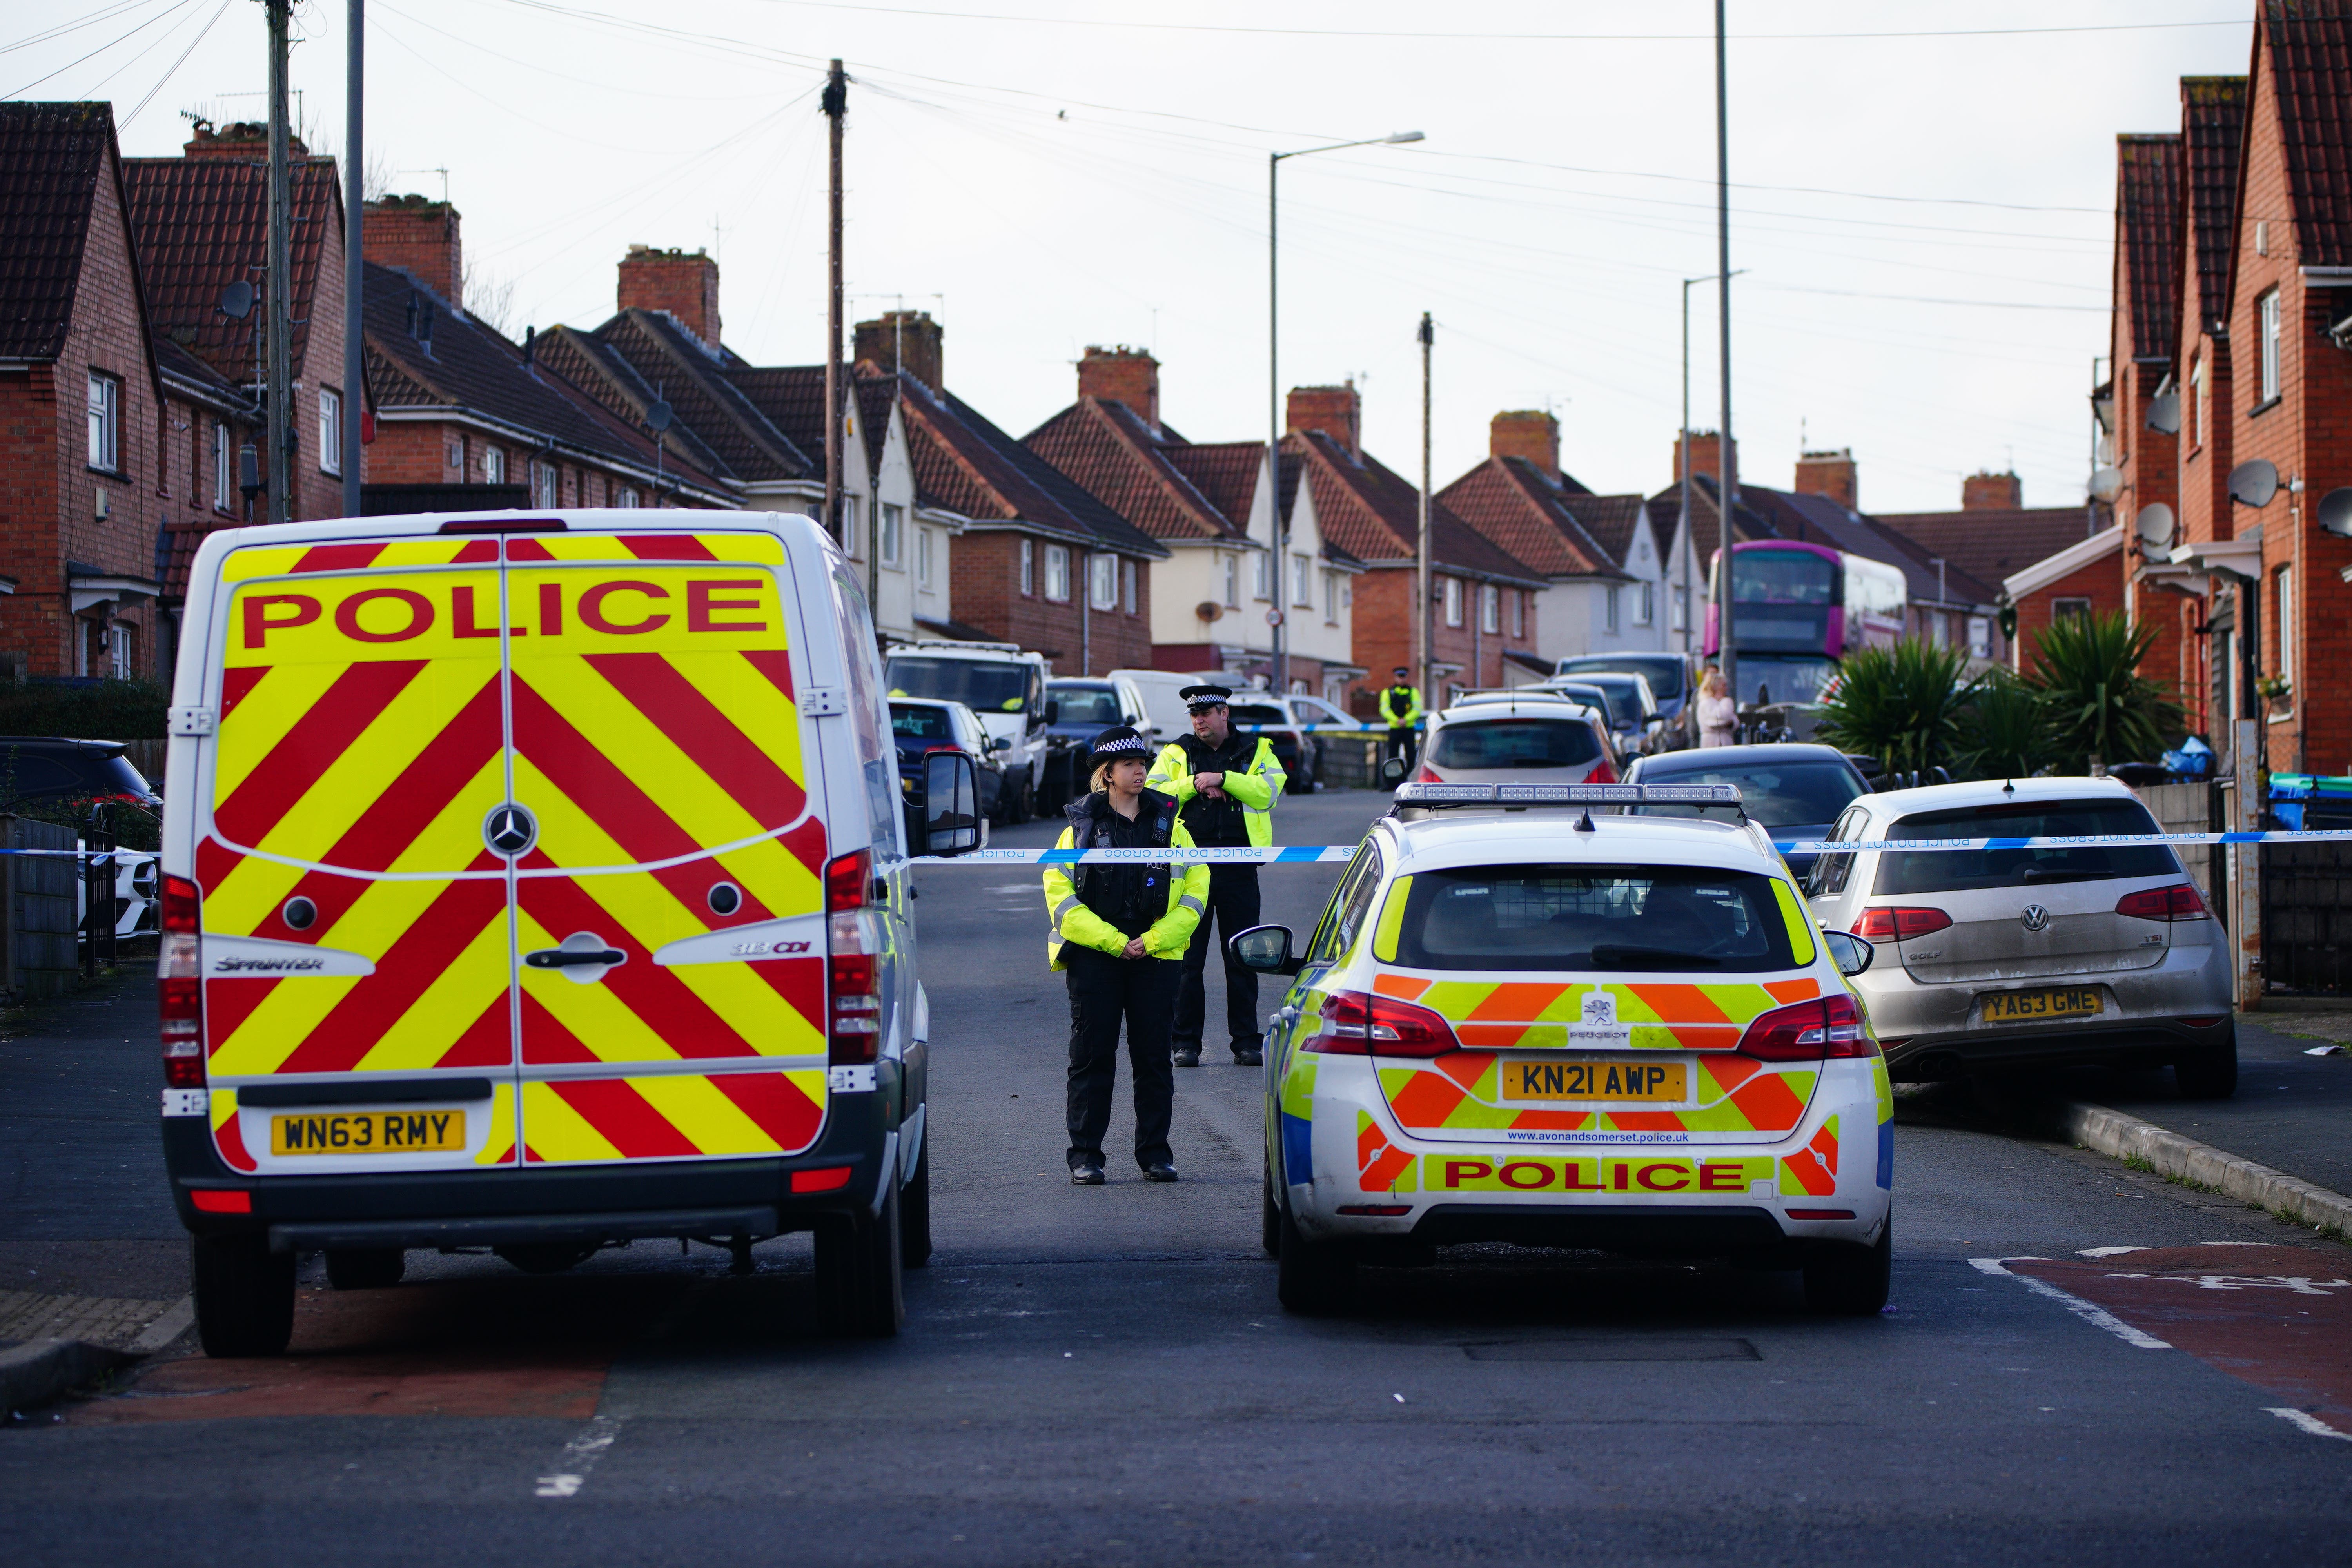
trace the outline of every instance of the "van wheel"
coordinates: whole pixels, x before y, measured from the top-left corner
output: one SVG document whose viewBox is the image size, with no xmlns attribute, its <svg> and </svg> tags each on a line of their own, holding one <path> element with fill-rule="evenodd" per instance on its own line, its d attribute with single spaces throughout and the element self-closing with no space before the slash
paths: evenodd
<svg viewBox="0 0 2352 1568">
<path fill-rule="evenodd" d="M 2234 1028 L 2230 1038 L 2221 1046 L 2174 1062 L 2173 1070 L 2177 1090 L 2185 1099 L 2208 1100 L 2231 1099 L 2235 1093 L 2238 1077 L 2238 1061 Z"/>
<path fill-rule="evenodd" d="M 1353 1258 L 1332 1245 L 1311 1243 L 1302 1235 L 1286 1204 L 1279 1215 L 1277 1294 L 1284 1310 L 1306 1316 L 1326 1316 L 1340 1311 L 1351 1295 L 1356 1274 Z"/>
<path fill-rule="evenodd" d="M 880 1338 L 896 1336 L 904 1321 L 901 1208 L 898 1184 L 890 1181 L 880 1215 L 872 1217 L 863 1212 L 823 1222 L 814 1234 L 816 1280 L 829 1331 L 843 1337 Z"/>
<path fill-rule="evenodd" d="M 1827 1246 L 1809 1256 L 1802 1268 L 1806 1302 L 1810 1310 L 1824 1314 L 1866 1316 L 1878 1314 L 1887 1303 L 1891 1282 L 1891 1215 L 1876 1245 L 1869 1247 L 1849 1245 Z"/>
<path fill-rule="evenodd" d="M 217 1358 L 268 1357 L 281 1354 L 289 1342 L 294 1314 L 296 1259 L 292 1252 L 273 1253 L 263 1236 L 193 1237 L 193 1291 L 199 1340 L 207 1356 Z"/>
<path fill-rule="evenodd" d="M 900 1256 L 904 1268 L 920 1268 L 927 1266 L 933 1249 L 930 1229 L 930 1199 L 929 1156 L 931 1140 L 926 1116 L 923 1143 L 912 1178 L 906 1184 L 900 1195 Z"/>
<path fill-rule="evenodd" d="M 598 1249 L 595 1243 L 549 1243 L 518 1244 L 493 1247 L 495 1254 L 520 1270 L 535 1275 L 551 1275 L 563 1272 L 593 1256 Z"/>
<path fill-rule="evenodd" d="M 352 1249 L 329 1249 L 325 1254 L 326 1271 L 330 1284 L 338 1290 L 389 1288 L 397 1284 L 404 1274 L 404 1252 L 398 1247 Z"/>
</svg>

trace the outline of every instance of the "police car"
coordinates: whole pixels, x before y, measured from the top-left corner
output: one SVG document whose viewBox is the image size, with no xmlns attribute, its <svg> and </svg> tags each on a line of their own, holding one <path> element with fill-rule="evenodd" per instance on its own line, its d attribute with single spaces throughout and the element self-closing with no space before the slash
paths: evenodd
<svg viewBox="0 0 2352 1568">
<path fill-rule="evenodd" d="M 1817 931 L 1765 831 L 1752 823 L 1607 814 L 1606 807 L 1650 804 L 1737 805 L 1731 785 L 1408 784 L 1367 837 L 1303 948 L 1286 927 L 1260 926 L 1233 938 L 1234 956 L 1252 969 L 1295 977 L 1268 1033 L 1265 1232 L 1286 1309 L 1330 1312 L 1349 1303 L 1359 1263 L 1416 1264 L 1444 1244 L 1501 1242 L 1672 1257 L 1726 1256 L 1753 1265 L 1802 1269 L 1809 1304 L 1829 1313 L 1875 1313 L 1886 1300 L 1891 1245 L 1892 1093 L 1876 1041 L 1846 977 L 1869 966 L 1869 947 L 1846 933 Z"/>
</svg>

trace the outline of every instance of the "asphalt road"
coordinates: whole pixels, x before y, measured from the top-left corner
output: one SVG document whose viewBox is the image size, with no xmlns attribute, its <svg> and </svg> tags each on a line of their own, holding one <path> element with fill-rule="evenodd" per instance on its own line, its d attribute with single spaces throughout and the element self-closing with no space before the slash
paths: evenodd
<svg viewBox="0 0 2352 1568">
<path fill-rule="evenodd" d="M 1087 1563 L 2341 1563 L 2352 1493 L 2352 1253 L 2251 1210 L 2079 1152 L 1987 1132 L 1943 1100 L 1908 1101 L 1897 1135 L 1895 1301 L 1874 1321 L 1811 1319 L 1791 1278 L 1485 1248 L 1419 1272 L 1369 1271 L 1360 1311 L 1336 1321 L 1286 1319 L 1256 1243 L 1259 1075 L 1219 1062 L 1179 1075 L 1176 1186 L 1148 1184 L 1118 1158 L 1102 1189 L 1067 1184 L 1060 1119 L 1066 1003 L 1045 962 L 1037 879 L 996 867 L 926 870 L 919 910 L 938 1041 L 932 1089 L 939 1258 L 910 1281 L 908 1329 L 896 1342 L 845 1345 L 817 1336 L 803 1241 L 762 1245 L 753 1277 L 728 1277 L 723 1254 L 639 1244 L 555 1279 L 528 1279 L 488 1258 L 412 1258 L 412 1280 L 392 1290 L 333 1293 L 311 1274 L 289 1357 L 266 1363 L 164 1356 L 107 1393 L 0 1434 L 0 1511 L 11 1562 L 176 1561 Z M 9 1172 L 0 1267 L 75 1271 L 82 1289 L 169 1290 L 172 1232 L 153 1153 L 152 1029 L 138 991 L 0 1048 L 0 1168 Z M 1286 803 L 1286 842 L 1349 841 L 1378 805 L 1363 793 Z M 1267 918 L 1310 921 L 1337 867 L 1267 871 Z M 1043 824 L 998 839 L 1043 842 Z"/>
</svg>

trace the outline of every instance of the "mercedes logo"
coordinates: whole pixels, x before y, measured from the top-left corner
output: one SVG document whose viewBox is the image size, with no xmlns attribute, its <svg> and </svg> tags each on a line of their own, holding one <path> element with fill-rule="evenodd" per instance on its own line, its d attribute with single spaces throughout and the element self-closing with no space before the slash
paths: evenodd
<svg viewBox="0 0 2352 1568">
<path fill-rule="evenodd" d="M 537 830 L 535 820 L 525 808 L 509 802 L 494 808 L 485 821 L 484 837 L 488 847 L 497 853 L 510 858 L 521 856 L 534 843 Z"/>
<path fill-rule="evenodd" d="M 2021 913 L 2021 922 L 2028 932 L 2039 932 L 2044 931 L 2049 924 L 2050 915 L 2047 908 L 2037 903 L 2027 905 Z"/>
</svg>

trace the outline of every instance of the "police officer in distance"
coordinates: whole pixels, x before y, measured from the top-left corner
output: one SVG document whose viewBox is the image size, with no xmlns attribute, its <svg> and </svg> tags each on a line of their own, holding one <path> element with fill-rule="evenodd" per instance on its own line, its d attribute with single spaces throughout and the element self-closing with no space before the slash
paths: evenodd
<svg viewBox="0 0 2352 1568">
<path fill-rule="evenodd" d="M 1271 815 L 1286 784 L 1286 776 L 1265 737 L 1236 735 L 1230 724 L 1230 688 L 1202 683 L 1181 689 L 1194 731 L 1164 747 L 1151 770 L 1148 784 L 1176 798 L 1193 842 L 1202 847 L 1264 847 L 1271 843 Z M 1256 865 L 1219 863 L 1210 876 L 1210 910 L 1201 916 L 1187 951 L 1173 1023 L 1175 1064 L 1197 1068 L 1205 1024 L 1204 969 L 1213 913 L 1218 942 L 1259 923 L 1261 903 Z M 1255 1066 L 1262 1062 L 1263 1034 L 1256 1015 L 1257 977 L 1224 953 L 1229 1043 L 1236 1065 Z"/>
<path fill-rule="evenodd" d="M 1403 760 L 1408 772 L 1412 768 L 1416 751 L 1416 728 L 1423 716 L 1420 693 L 1410 682 L 1409 668 L 1395 667 L 1391 686 L 1381 692 L 1378 704 L 1380 715 L 1389 728 L 1386 756 Z"/>
<path fill-rule="evenodd" d="M 1090 743 L 1095 763 L 1089 794 L 1070 805 L 1058 848 L 1150 848 L 1173 851 L 1168 862 L 1048 865 L 1043 885 L 1052 929 L 1047 945 L 1051 968 L 1066 972 L 1071 1022 L 1066 1120 L 1070 1142 L 1066 1156 L 1074 1184 L 1103 1184 L 1103 1141 L 1110 1116 L 1121 1021 L 1125 1022 L 1134 1086 L 1136 1158 L 1149 1181 L 1178 1180 L 1168 1140 L 1173 1093 L 1169 1030 L 1180 965 L 1209 894 L 1209 869 L 1177 858 L 1193 845 L 1172 796 L 1145 787 L 1150 746 L 1131 727 L 1103 730 Z"/>
</svg>

